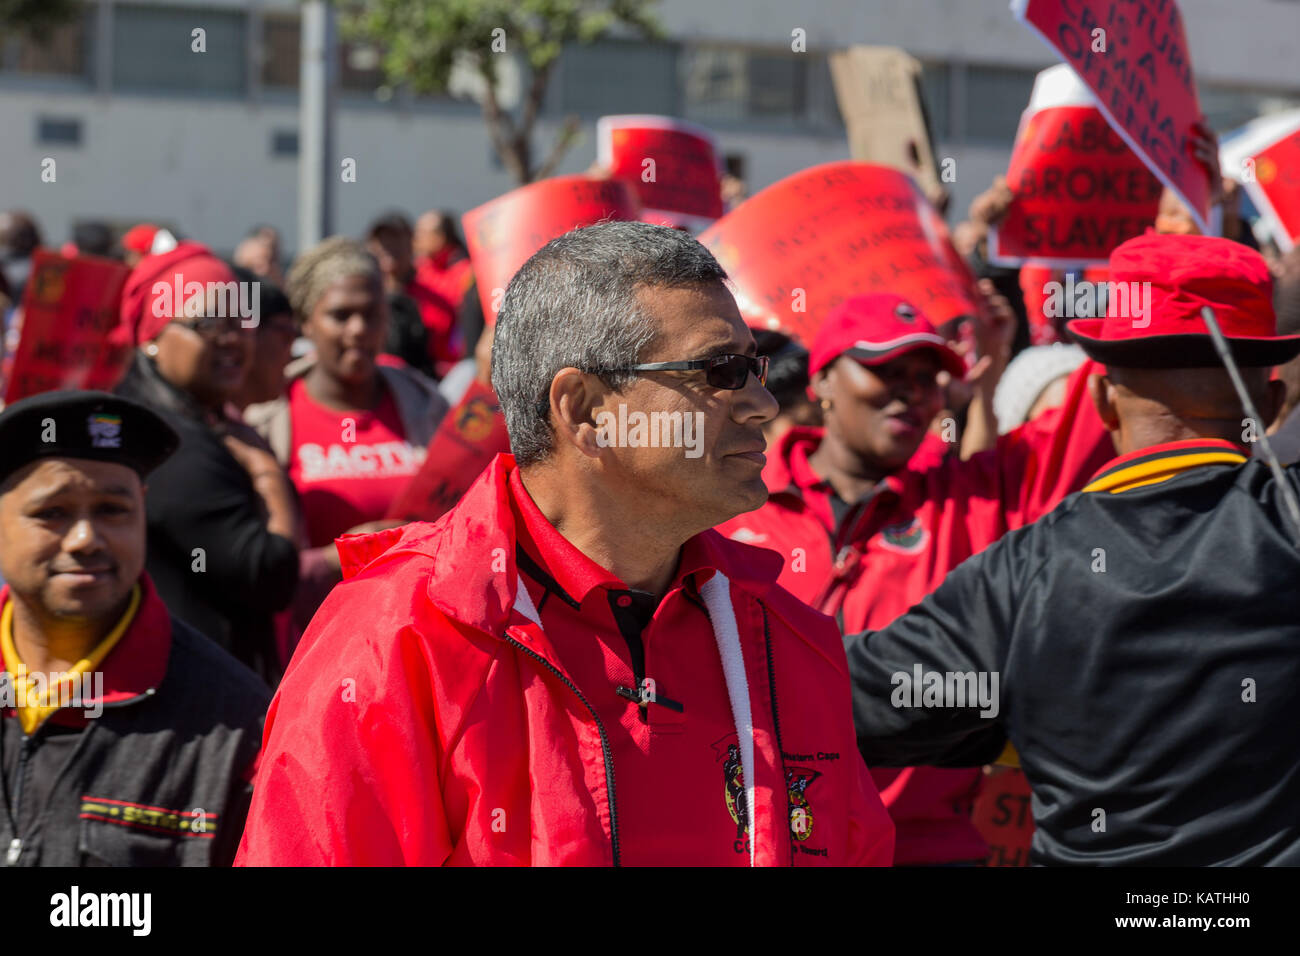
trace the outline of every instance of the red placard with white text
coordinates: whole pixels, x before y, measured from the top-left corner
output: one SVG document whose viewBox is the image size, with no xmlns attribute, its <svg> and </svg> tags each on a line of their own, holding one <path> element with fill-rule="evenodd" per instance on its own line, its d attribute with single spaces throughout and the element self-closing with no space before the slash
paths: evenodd
<svg viewBox="0 0 1300 956">
<path fill-rule="evenodd" d="M 1113 0 L 1011 0 L 1012 13 L 1037 32 L 1054 51 L 1088 85 L 1106 119 L 1163 183 L 1176 192 L 1203 233 L 1211 234 L 1210 209 L 1211 185 L 1207 171 L 1193 156 L 1191 145 L 1193 126 L 1202 117 L 1183 22 L 1176 0 L 1163 0 L 1159 3 L 1117 3 Z"/>
<path fill-rule="evenodd" d="M 892 167 L 850 161 L 826 164 L 799 172 L 755 194 L 699 236 L 731 277 L 742 316 L 751 327 L 783 331 L 810 345 L 824 316 L 840 302 L 854 294 L 891 291 L 908 299 L 936 325 L 976 312 L 974 280 L 950 242 L 945 225 L 911 178 Z"/>
<path fill-rule="evenodd" d="M 497 454 L 510 451 L 504 418 L 493 389 L 478 381 L 473 381 L 459 403 L 444 416 L 428 447 L 425 460 L 416 475 L 390 506 L 387 517 L 392 519 L 434 521 L 453 507 Z"/>
<path fill-rule="evenodd" d="M 514 190 L 465 213 L 462 218 L 464 233 L 486 321 L 490 325 L 494 324 L 504 290 L 515 273 L 531 256 L 549 241 L 573 229 L 606 220 L 634 220 L 638 218 L 639 205 L 631 186 L 617 179 L 599 180 L 581 176 L 564 176 L 540 181 Z"/>
<path fill-rule="evenodd" d="M 1069 268 L 1105 263 L 1115 246 L 1144 232 L 1155 220 L 1163 185 L 1100 114 L 1090 94 L 1067 65 L 1059 65 L 1039 74 L 1028 110 L 1023 114 L 1007 174 L 1007 183 L 1014 197 L 1004 217 L 989 231 L 989 259 L 997 265 L 1017 266 L 1029 263 Z"/>
<path fill-rule="evenodd" d="M 627 182 L 636 190 L 643 209 L 641 218 L 653 223 L 697 229 L 704 228 L 723 214 L 719 168 L 715 142 L 707 131 L 692 124 L 662 116 L 624 115 L 602 117 L 597 123 L 598 161 L 614 177 Z"/>
<path fill-rule="evenodd" d="M 5 393 L 6 404 L 45 391 L 61 389 L 112 389 L 123 376 L 130 358 L 131 344 L 111 334 L 119 325 L 120 298 L 130 269 L 109 259 L 87 256 L 70 258 L 39 248 L 33 256 L 32 270 L 24 289 L 20 338 Z"/>
</svg>

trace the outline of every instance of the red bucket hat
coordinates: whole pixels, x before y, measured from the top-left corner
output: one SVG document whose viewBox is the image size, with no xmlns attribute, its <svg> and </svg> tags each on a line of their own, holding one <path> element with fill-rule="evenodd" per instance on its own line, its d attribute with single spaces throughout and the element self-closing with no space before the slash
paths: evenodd
<svg viewBox="0 0 1300 956">
<path fill-rule="evenodd" d="M 830 311 L 818 332 L 810 351 L 809 364 L 810 378 L 844 353 L 866 366 L 878 365 L 915 350 L 926 349 L 935 352 L 943 368 L 959 379 L 967 372 L 964 360 L 951 349 L 924 315 L 909 302 L 898 295 L 886 293 L 873 293 L 851 297 Z"/>
<path fill-rule="evenodd" d="M 1112 252 L 1109 262 L 1110 283 L 1134 283 L 1125 291 L 1110 285 L 1106 317 L 1073 320 L 1066 326 L 1083 350 L 1098 362 L 1123 368 L 1182 368 L 1219 367 L 1221 363 L 1200 309 L 1210 306 L 1238 365 L 1245 367 L 1265 367 L 1283 364 L 1300 353 L 1300 335 L 1277 336 L 1273 298 L 1273 280 L 1264 257 L 1240 243 L 1215 236 L 1147 234 L 1125 241 Z"/>
</svg>

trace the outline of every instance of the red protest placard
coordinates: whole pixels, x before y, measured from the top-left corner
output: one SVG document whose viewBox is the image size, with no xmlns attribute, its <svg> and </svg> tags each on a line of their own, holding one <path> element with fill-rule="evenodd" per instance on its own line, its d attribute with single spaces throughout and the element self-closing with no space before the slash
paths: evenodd
<svg viewBox="0 0 1300 956">
<path fill-rule="evenodd" d="M 1036 31 L 1065 63 L 1069 64 L 1090 89 L 1107 120 L 1164 184 L 1174 190 L 1189 209 L 1202 233 L 1211 233 L 1209 221 L 1211 186 L 1206 169 L 1194 160 L 1189 139 L 1201 114 L 1182 17 L 1175 0 L 1162 0 L 1158 3 L 1117 3 L 1112 0 L 1012 0 L 1012 13 Z"/>
<path fill-rule="evenodd" d="M 990 847 L 989 866 L 1028 866 L 1030 848 L 1035 827 L 1032 814 L 1031 801 L 1032 792 L 1022 771 L 1017 768 L 995 766 L 992 772 L 985 775 L 972 811 L 972 822 Z"/>
<path fill-rule="evenodd" d="M 598 161 L 616 178 L 626 181 L 636 190 L 643 208 L 642 219 L 655 223 L 696 229 L 703 228 L 723 214 L 719 167 L 714 139 L 706 130 L 682 121 L 662 116 L 624 115 L 602 117 L 597 123 Z"/>
<path fill-rule="evenodd" d="M 606 220 L 636 220 L 640 208 L 631 186 L 620 180 L 598 180 L 580 176 L 565 176 L 540 181 L 509 192 L 464 214 L 462 224 L 484 314 L 489 325 L 493 324 L 505 289 L 513 275 L 529 257 L 549 241 L 573 229 Z"/>
<path fill-rule="evenodd" d="M 118 324 L 121 294 L 130 270 L 124 265 L 107 259 L 85 256 L 67 258 L 47 250 L 37 250 L 23 296 L 21 333 L 5 395 L 6 404 L 34 394 L 59 389 L 111 389 L 120 379 L 130 359 L 130 344 L 109 335 Z"/>
<path fill-rule="evenodd" d="M 392 504 L 386 517 L 395 519 L 434 521 L 451 509 L 497 454 L 510 451 L 505 423 L 493 389 L 475 380 L 460 401 L 443 419 L 428 447 L 424 463 L 403 492 Z"/>
<path fill-rule="evenodd" d="M 976 311 L 972 277 L 952 246 L 942 219 L 908 176 L 890 167 L 850 161 L 826 164 L 799 172 L 755 194 L 699 236 L 732 278 L 739 308 L 750 327 L 780 330 L 810 344 L 825 314 L 846 297 L 865 292 L 893 292 L 908 298 L 937 325 Z"/>
<path fill-rule="evenodd" d="M 989 231 L 989 258 L 994 264 L 1012 266 L 1030 263 L 1066 268 L 1105 263 L 1116 245 L 1141 233 L 1156 220 L 1162 184 L 1106 121 L 1068 66 L 1061 65 L 1039 73 L 1029 107 L 1023 115 L 1006 177 L 1014 198 L 1004 218 Z"/>
</svg>

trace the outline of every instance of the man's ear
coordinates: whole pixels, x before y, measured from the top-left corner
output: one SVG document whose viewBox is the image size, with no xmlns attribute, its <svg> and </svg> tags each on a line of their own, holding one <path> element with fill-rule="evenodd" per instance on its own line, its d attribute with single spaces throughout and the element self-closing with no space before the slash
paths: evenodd
<svg viewBox="0 0 1300 956">
<path fill-rule="evenodd" d="M 1118 431 L 1120 426 L 1117 408 L 1116 387 L 1107 375 L 1093 375 L 1088 376 L 1088 388 L 1091 399 L 1105 428 L 1113 434 Z"/>
<path fill-rule="evenodd" d="M 588 457 L 600 457 L 605 446 L 599 440 L 603 434 L 598 427 L 597 417 L 607 398 L 606 389 L 597 376 L 586 374 L 574 367 L 565 367 L 553 377 L 549 393 L 551 422 L 558 441 L 566 442 Z"/>
</svg>

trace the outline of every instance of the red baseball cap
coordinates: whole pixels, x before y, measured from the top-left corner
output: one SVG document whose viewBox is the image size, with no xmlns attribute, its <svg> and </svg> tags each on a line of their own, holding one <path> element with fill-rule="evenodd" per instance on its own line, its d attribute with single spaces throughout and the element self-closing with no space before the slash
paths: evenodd
<svg viewBox="0 0 1300 956">
<path fill-rule="evenodd" d="M 120 245 L 124 249 L 146 254 L 150 253 L 154 239 L 160 227 L 149 223 L 141 223 L 128 230 L 121 238 Z"/>
<path fill-rule="evenodd" d="M 1067 328 L 1090 358 L 1108 365 L 1133 368 L 1190 368 L 1222 366 L 1200 309 L 1210 306 L 1237 363 L 1248 368 L 1281 365 L 1300 353 L 1300 335 L 1277 336 L 1273 297 L 1273 280 L 1265 259 L 1258 252 L 1232 240 L 1211 236 L 1158 234 L 1151 232 L 1124 242 L 1114 249 L 1109 260 L 1109 283 L 1134 283 L 1121 289 L 1109 285 L 1106 317 L 1069 321 Z"/>
<path fill-rule="evenodd" d="M 964 360 L 950 348 L 924 315 L 903 297 L 888 293 L 871 293 L 851 297 L 832 309 L 821 326 L 810 350 L 809 369 L 810 378 L 844 354 L 867 366 L 877 365 L 917 349 L 933 350 L 942 367 L 955 377 L 962 378 L 968 372 Z"/>
</svg>

